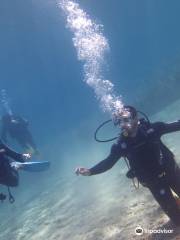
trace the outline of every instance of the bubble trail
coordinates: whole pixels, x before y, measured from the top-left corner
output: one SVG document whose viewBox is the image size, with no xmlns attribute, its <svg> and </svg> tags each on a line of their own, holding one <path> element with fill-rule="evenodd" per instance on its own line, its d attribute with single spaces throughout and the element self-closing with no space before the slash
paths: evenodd
<svg viewBox="0 0 180 240">
<path fill-rule="evenodd" d="M 67 22 L 67 26 L 73 34 L 73 43 L 75 48 L 76 48 L 78 59 L 83 62 L 84 75 L 84 79 L 87 84 L 93 89 L 103 111 L 110 113 L 111 116 L 118 112 L 121 112 L 123 108 L 123 103 L 120 97 L 115 95 L 114 90 L 114 86 L 112 82 L 108 80 L 104 79 L 102 72 L 103 72 L 103 67 L 105 63 L 105 54 L 110 50 L 109 45 L 107 40 L 103 34 L 103 26 L 92 21 L 85 11 L 80 8 L 79 4 L 73 1 L 67 0 L 61 0 L 58 5 L 62 9 L 66 16 Z"/>
</svg>

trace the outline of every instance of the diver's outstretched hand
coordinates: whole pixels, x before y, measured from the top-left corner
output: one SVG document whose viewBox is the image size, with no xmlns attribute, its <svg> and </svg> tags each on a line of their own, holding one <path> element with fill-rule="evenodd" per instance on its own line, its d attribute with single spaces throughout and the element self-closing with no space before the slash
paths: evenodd
<svg viewBox="0 0 180 240">
<path fill-rule="evenodd" d="M 25 153 L 21 155 L 23 155 L 23 158 L 25 161 L 31 158 L 31 154 L 29 153 Z"/>
<path fill-rule="evenodd" d="M 91 175 L 91 173 L 89 169 L 82 167 L 77 167 L 75 170 L 76 175 L 89 176 Z"/>
</svg>

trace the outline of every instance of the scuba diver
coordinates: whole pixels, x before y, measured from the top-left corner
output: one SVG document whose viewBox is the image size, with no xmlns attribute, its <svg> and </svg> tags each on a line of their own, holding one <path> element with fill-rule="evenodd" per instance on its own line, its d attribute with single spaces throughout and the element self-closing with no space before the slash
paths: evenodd
<svg viewBox="0 0 180 240">
<path fill-rule="evenodd" d="M 13 113 L 9 105 L 9 101 L 8 101 L 6 92 L 3 88 L 3 90 L 1 90 L 1 103 L 3 110 L 4 114 L 1 118 L 2 128 L 1 133 L 1 137 L 4 142 L 7 143 L 7 138 L 8 134 L 12 139 L 15 139 L 24 150 L 33 154 L 37 155 L 40 153 L 39 152 L 31 134 L 28 128 L 29 124 L 27 120 Z"/>
<path fill-rule="evenodd" d="M 10 192 L 9 187 L 17 187 L 19 183 L 19 177 L 18 170 L 21 169 L 21 163 L 24 163 L 27 159 L 31 158 L 31 155 L 28 153 L 21 154 L 16 152 L 12 150 L 7 146 L 0 141 L 0 184 L 4 185 L 8 187 L 9 196 L 9 200 L 12 204 L 14 201 L 14 199 Z M 7 196 L 2 193 L 0 193 L 0 199 L 1 201 L 5 200 L 6 197 Z"/>
<path fill-rule="evenodd" d="M 133 106 L 124 106 L 122 111 L 115 116 L 114 123 L 120 127 L 121 132 L 118 138 L 117 143 L 113 144 L 109 156 L 91 168 L 77 167 L 75 171 L 76 175 L 90 176 L 102 173 L 108 170 L 122 157 L 128 159 L 130 169 L 125 176 L 132 179 L 136 177 L 143 186 L 148 188 L 165 213 L 167 214 L 174 224 L 180 226 L 180 209 L 176 200 L 171 190 L 180 198 L 180 169 L 175 160 L 174 155 L 164 144 L 160 138 L 165 134 L 180 131 L 180 120 L 172 123 L 156 122 L 152 123 L 147 120 L 138 118 L 138 112 Z"/>
</svg>

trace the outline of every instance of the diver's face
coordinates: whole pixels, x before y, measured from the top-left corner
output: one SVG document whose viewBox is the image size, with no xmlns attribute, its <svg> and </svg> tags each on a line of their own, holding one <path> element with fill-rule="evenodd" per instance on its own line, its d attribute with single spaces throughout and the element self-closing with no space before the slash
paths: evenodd
<svg viewBox="0 0 180 240">
<path fill-rule="evenodd" d="M 122 116 L 120 124 L 120 127 L 122 131 L 123 135 L 128 136 L 132 136 L 132 137 L 136 136 L 137 129 L 138 125 L 138 119 L 137 117 L 133 118 L 129 116 L 127 116 L 126 114 Z"/>
</svg>

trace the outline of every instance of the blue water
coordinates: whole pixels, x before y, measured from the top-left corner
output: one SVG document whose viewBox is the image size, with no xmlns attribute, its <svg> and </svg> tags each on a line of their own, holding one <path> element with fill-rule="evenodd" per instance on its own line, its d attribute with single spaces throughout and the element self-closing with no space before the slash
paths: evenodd
<svg viewBox="0 0 180 240">
<path fill-rule="evenodd" d="M 30 128 L 41 153 L 41 159 L 50 160 L 52 164 L 51 171 L 38 175 L 22 174 L 20 189 L 14 190 L 17 195 L 17 202 L 15 206 L 1 205 L 4 215 L 8 214 L 7 222 L 10 221 L 9 207 L 14 210 L 16 217 L 16 207 L 20 208 L 20 203 L 32 202 L 37 200 L 39 191 L 50 189 L 54 182 L 62 177 L 74 180 L 73 170 L 78 165 L 84 165 L 88 167 L 102 159 L 108 154 L 111 144 L 97 145 L 93 139 L 93 132 L 98 124 L 110 117 L 103 112 L 93 90 L 84 82 L 83 62 L 78 60 L 76 50 L 73 45 L 72 40 L 73 34 L 66 26 L 66 17 L 55 1 L 13 0 L 1 0 L 0 7 L 0 28 L 1 32 L 0 45 L 0 89 L 6 89 L 13 111 L 27 118 L 30 122 Z M 98 0 L 80 0 L 79 5 L 95 23 L 103 25 L 103 34 L 108 41 L 110 50 L 105 56 L 106 63 L 102 68 L 105 79 L 109 79 L 115 86 L 116 95 L 121 95 L 124 103 L 134 104 L 151 114 L 156 113 L 180 97 L 179 88 L 180 40 L 179 24 L 180 20 L 179 10 L 180 4 L 178 0 L 171 1 L 167 0 L 122 0 L 116 1 Z M 60 190 L 53 187 L 53 191 L 64 191 L 63 181 Z M 6 234 L 3 239 L 10 239 L 8 229 Z M 160 94 L 160 98 L 154 94 L 156 90 Z M 17 236 L 13 239 L 27 239 Z M 64 239 L 61 235 L 59 237 L 51 239 Z M 49 198 L 48 206 L 52 205 Z M 48 238 L 45 234 L 43 240 Z M 42 239 L 39 237 L 30 239 Z M 25 205 L 22 210 L 26 211 Z M 79 239 L 89 239 L 80 237 Z"/>
</svg>

